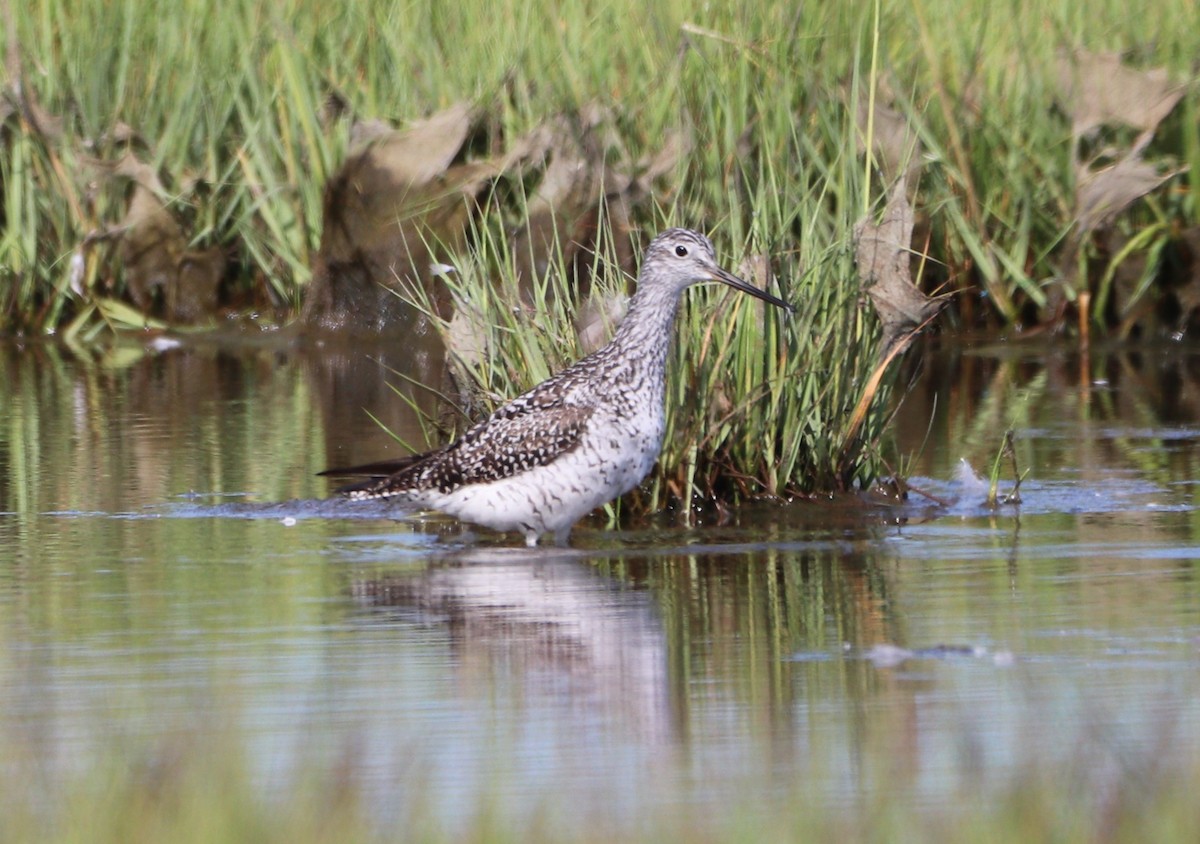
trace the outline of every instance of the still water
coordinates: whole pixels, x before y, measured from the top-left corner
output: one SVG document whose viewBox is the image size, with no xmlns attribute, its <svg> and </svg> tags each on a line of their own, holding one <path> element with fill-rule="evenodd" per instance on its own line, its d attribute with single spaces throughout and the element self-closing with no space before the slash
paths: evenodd
<svg viewBox="0 0 1200 844">
<path fill-rule="evenodd" d="M 1185 760 L 1200 751 L 1200 534 L 1197 442 L 1200 438 L 1200 350 L 1174 346 L 1100 355 L 996 346 L 925 352 L 894 429 L 915 489 L 905 505 L 806 502 L 748 507 L 723 526 L 682 527 L 665 518 L 619 531 L 597 516 L 577 526 L 570 549 L 533 549 L 435 517 L 407 517 L 384 505 L 331 501 L 320 468 L 404 452 L 369 418 L 372 413 L 416 443 L 423 437 L 412 409 L 387 386 L 389 365 L 428 381 L 437 363 L 409 350 L 309 347 L 243 340 L 82 354 L 44 345 L 0 348 L 0 756 L 3 782 L 35 781 L 44 795 L 116 752 L 143 753 L 182 737 L 220 736 L 245 749 L 263 790 L 286 790 L 296 772 L 346 765 L 389 823 L 419 806 L 449 828 L 489 806 L 510 817 L 568 813 L 635 828 L 645 817 L 796 800 L 849 804 L 895 788 L 930 805 L 982 798 L 1037 765 L 1063 763 L 1094 770 L 1098 788 L 1166 748 Z M 1006 427 L 1013 427 L 1022 503 L 984 508 L 985 489 L 964 466 L 986 475 Z"/>
</svg>

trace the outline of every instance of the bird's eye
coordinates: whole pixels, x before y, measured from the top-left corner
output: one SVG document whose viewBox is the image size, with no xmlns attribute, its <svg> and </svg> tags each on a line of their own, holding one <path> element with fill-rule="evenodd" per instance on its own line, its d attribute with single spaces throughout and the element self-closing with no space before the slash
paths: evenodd
<svg viewBox="0 0 1200 844">
<path fill-rule="evenodd" d="M 679 257 L 686 257 L 688 254 L 688 250 L 686 246 L 682 245 L 677 245 L 675 248 L 675 254 Z"/>
</svg>

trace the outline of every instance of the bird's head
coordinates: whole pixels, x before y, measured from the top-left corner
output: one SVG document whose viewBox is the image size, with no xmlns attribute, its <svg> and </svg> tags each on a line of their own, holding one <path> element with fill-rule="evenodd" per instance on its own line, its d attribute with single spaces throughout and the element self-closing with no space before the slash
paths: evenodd
<svg viewBox="0 0 1200 844">
<path fill-rule="evenodd" d="M 693 284 L 708 281 L 717 281 L 791 312 L 796 311 L 793 306 L 734 275 L 721 267 L 716 261 L 713 245 L 705 235 L 688 229 L 672 228 L 660 233 L 648 247 L 642 269 L 641 284 L 663 285 L 679 291 Z"/>
</svg>

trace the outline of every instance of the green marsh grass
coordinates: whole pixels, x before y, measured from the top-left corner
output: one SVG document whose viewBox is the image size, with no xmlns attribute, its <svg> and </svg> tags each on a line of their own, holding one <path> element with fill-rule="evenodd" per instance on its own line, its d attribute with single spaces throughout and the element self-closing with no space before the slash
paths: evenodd
<svg viewBox="0 0 1200 844">
<path fill-rule="evenodd" d="M 847 426 L 875 365 L 874 326 L 857 304 L 852 258 L 847 247 L 825 248 L 824 243 L 847 244 L 852 222 L 847 215 L 833 241 L 814 235 L 801 239 L 813 249 L 782 257 L 777 288 L 799 307 L 793 317 L 715 285 L 693 288 L 685 297 L 677 323 L 668 388 L 668 435 L 656 472 L 641 493 L 640 506 L 653 512 L 680 503 L 686 513 L 717 498 L 721 504 L 759 496 L 782 498 L 815 492 L 845 490 L 871 481 L 879 466 L 874 450 L 882 437 L 882 413 L 869 414 L 864 428 L 852 433 Z M 582 305 L 568 281 L 571 273 L 560 263 L 521 295 L 508 265 L 511 253 L 501 229 L 479 232 L 473 253 L 452 258 L 457 270 L 445 279 L 459 305 L 455 314 L 471 323 L 470 360 L 458 360 L 459 404 L 466 409 L 458 429 L 583 356 L 575 320 Z M 604 234 L 592 268 L 591 298 L 605 303 L 628 292 L 628 282 L 606 257 L 615 253 L 612 233 Z M 461 358 L 453 320 L 439 319 L 429 295 L 413 290 L 420 309 L 443 331 L 451 355 Z M 719 261 L 736 269 L 741 258 L 756 252 L 753 243 L 734 244 L 714 230 Z M 877 407 L 885 407 L 891 384 L 888 379 L 879 391 Z M 818 203 L 823 198 L 816 193 L 805 200 Z"/>
</svg>

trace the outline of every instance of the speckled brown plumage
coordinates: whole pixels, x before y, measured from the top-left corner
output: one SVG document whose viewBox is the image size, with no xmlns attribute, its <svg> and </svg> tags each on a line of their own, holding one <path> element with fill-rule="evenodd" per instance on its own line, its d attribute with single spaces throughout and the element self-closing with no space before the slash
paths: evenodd
<svg viewBox="0 0 1200 844">
<path fill-rule="evenodd" d="M 497 410 L 488 418 L 472 427 L 452 443 L 427 453 L 389 463 L 371 464 L 376 476 L 371 480 L 338 489 L 355 499 L 391 497 L 406 489 L 432 489 L 446 494 L 461 486 L 502 480 L 548 463 L 579 444 L 592 408 L 563 404 L 562 395 L 551 389 L 541 389 L 524 395 Z"/>
</svg>

